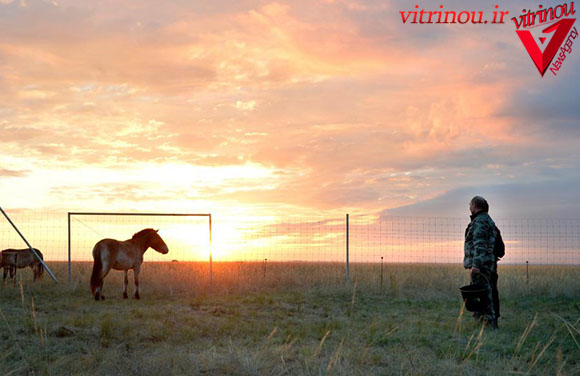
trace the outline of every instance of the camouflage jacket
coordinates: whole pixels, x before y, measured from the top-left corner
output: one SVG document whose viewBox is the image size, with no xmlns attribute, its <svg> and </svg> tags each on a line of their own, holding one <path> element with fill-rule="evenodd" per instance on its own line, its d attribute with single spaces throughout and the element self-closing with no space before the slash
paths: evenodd
<svg viewBox="0 0 580 376">
<path fill-rule="evenodd" d="M 464 255 L 464 267 L 467 269 L 474 267 L 481 269 L 483 268 L 494 272 L 497 266 L 494 255 L 495 231 L 495 224 L 487 212 L 479 212 L 471 216 L 471 222 L 467 227 L 465 232 Z"/>
</svg>

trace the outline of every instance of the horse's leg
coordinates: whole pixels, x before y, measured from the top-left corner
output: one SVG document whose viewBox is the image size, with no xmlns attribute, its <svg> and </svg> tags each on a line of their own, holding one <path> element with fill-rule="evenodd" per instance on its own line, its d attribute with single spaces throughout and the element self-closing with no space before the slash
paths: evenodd
<svg viewBox="0 0 580 376">
<path fill-rule="evenodd" d="M 33 269 L 33 280 L 35 281 L 40 279 L 40 264 L 35 264 L 32 269 Z"/>
<path fill-rule="evenodd" d="M 101 272 L 100 284 L 99 285 L 98 289 L 100 297 L 101 300 L 105 300 L 105 295 L 104 297 L 103 291 L 104 279 L 111 269 L 112 266 L 110 262 L 106 261 L 108 262 L 103 263 L 103 268 Z"/>
<path fill-rule="evenodd" d="M 18 266 L 18 253 L 16 253 L 15 256 L 15 261 L 14 265 L 11 269 L 11 276 L 13 279 L 13 284 L 15 287 L 16 283 L 16 274 L 17 270 L 16 270 Z"/>
<path fill-rule="evenodd" d="M 3 270 L 3 286 L 6 282 L 6 279 L 8 275 L 8 273 L 10 269 L 9 267 L 4 267 Z"/>
<path fill-rule="evenodd" d="M 128 280 L 129 282 L 128 275 L 128 270 L 125 270 L 124 273 L 124 283 L 123 298 L 126 299 L 128 298 L 127 290 Z"/>
<path fill-rule="evenodd" d="M 102 273 L 102 276 L 100 280 L 100 284 L 98 290 L 99 288 L 100 298 L 101 300 L 105 300 L 105 297 L 103 293 L 104 289 L 103 290 L 104 283 L 104 279 L 110 269 L 106 271 L 107 272 Z"/>
<path fill-rule="evenodd" d="M 136 265 L 134 268 L 134 274 L 135 292 L 135 299 L 140 299 L 139 288 L 139 279 L 140 265 Z"/>
<path fill-rule="evenodd" d="M 98 300 L 105 300 L 105 297 L 103 293 L 104 277 L 102 277 L 99 282 L 99 284 L 96 289 L 95 299 Z"/>
</svg>

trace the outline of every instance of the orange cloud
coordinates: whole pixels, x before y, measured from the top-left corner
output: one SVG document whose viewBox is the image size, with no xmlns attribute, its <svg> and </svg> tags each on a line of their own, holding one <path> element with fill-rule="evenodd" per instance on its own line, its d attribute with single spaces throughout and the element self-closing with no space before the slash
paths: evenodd
<svg viewBox="0 0 580 376">
<path fill-rule="evenodd" d="M 136 196 L 154 206 L 155 201 L 170 203 L 173 197 L 188 196 L 188 179 L 168 186 L 129 184 L 121 172 L 108 182 L 118 190 L 109 194 L 97 185 L 75 185 L 76 174 L 96 168 L 123 171 L 148 165 L 153 172 L 159 164 L 179 164 L 211 168 L 219 174 L 228 174 L 226 167 L 258 166 L 269 174 L 231 181 L 195 182 L 199 199 L 267 206 L 272 210 L 307 208 L 362 208 L 369 210 L 400 205 L 431 197 L 465 183 L 531 177 L 540 166 L 567 165 L 541 146 L 549 123 L 532 120 L 534 132 L 516 115 L 506 110 L 513 102 L 525 110 L 527 102 L 519 103 L 514 97 L 529 98 L 529 93 L 519 91 L 529 77 L 522 73 L 511 42 L 500 29 L 434 28 L 427 31 L 392 21 L 404 3 L 334 1 L 220 3 L 144 2 L 125 4 L 82 2 L 29 2 L 26 8 L 14 3 L 0 4 L 0 141 L 5 155 L 0 156 L 0 172 L 13 182 L 30 176 L 6 171 L 63 170 L 60 184 L 50 185 L 34 180 L 46 192 L 37 203 L 62 201 L 66 191 L 81 202 L 93 193 L 109 204 L 128 205 Z M 570 109 L 557 126 L 564 129 L 579 116 Z M 551 142 L 562 145 L 561 137 Z M 2 194 L 11 192 L 5 185 Z"/>
</svg>

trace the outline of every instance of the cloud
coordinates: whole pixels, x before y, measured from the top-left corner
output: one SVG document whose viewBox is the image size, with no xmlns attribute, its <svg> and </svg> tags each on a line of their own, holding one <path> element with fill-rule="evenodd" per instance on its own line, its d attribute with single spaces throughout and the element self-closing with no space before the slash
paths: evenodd
<svg viewBox="0 0 580 376">
<path fill-rule="evenodd" d="M 580 117 L 580 110 L 577 104 L 577 88 L 580 84 L 580 74 L 575 70 L 571 69 L 563 73 L 563 77 L 556 78 L 549 77 L 545 80 L 532 80 L 526 85 L 511 92 L 509 100 L 497 109 L 497 116 L 514 119 L 519 131 L 531 135 L 536 138 L 544 140 L 561 141 L 572 137 L 576 138 L 580 136 L 577 124 Z"/>
<path fill-rule="evenodd" d="M 548 179 L 555 181 L 576 170 L 579 113 L 575 100 L 578 76 L 570 65 L 557 80 L 540 79 L 511 25 L 446 26 L 401 24 L 399 11 L 412 10 L 414 5 L 401 1 L 233 2 L 222 0 L 215 2 L 142 2 L 112 6 L 108 3 L 73 1 L 49 2 L 31 1 L 23 8 L 17 2 L 0 5 L 0 144 L 4 152 L 0 163 L 20 163 L 24 171 L 97 168 L 130 171 L 148 166 L 155 172 L 157 164 L 182 164 L 216 169 L 254 165 L 271 172 L 262 184 L 252 179 L 204 182 L 204 175 L 193 185 L 197 196 L 207 200 L 249 203 L 279 208 L 295 207 L 331 210 L 392 208 L 430 199 L 467 186 L 529 184 Z M 175 197 L 192 198 L 185 183 L 176 188 L 131 184 L 120 178 L 114 181 L 112 192 L 93 186 L 89 191 L 113 204 L 137 198 L 168 203 Z M 61 190 L 84 199 L 83 187 L 66 175 Z M 41 197 L 48 202 L 66 201 L 58 187 Z M 451 10 L 477 6 L 455 1 L 444 4 Z M 209 169 L 194 172 L 211 175 Z M 423 7 L 439 7 L 428 2 Z"/>
<path fill-rule="evenodd" d="M 0 168 L 0 176 L 5 177 L 17 177 L 15 178 L 25 177 L 31 172 L 27 170 L 14 170 L 2 168 Z"/>
<path fill-rule="evenodd" d="M 252 100 L 245 102 L 238 100 L 235 105 L 236 109 L 238 109 L 244 111 L 251 111 L 255 109 L 256 103 L 254 100 Z"/>
<path fill-rule="evenodd" d="M 469 215 L 468 204 L 472 197 L 476 195 L 482 195 L 487 199 L 490 205 L 490 214 L 496 218 L 577 218 L 580 207 L 577 198 L 577 187 L 580 182 L 580 176 L 575 175 L 569 178 L 526 183 L 519 183 L 473 186 L 464 187 L 451 190 L 433 198 L 408 205 L 382 211 L 383 216 L 395 216 L 464 217 Z"/>
</svg>

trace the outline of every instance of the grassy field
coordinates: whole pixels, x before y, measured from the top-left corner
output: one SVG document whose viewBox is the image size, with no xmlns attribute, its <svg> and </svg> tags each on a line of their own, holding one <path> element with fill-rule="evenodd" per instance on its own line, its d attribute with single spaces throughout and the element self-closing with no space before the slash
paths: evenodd
<svg viewBox="0 0 580 376">
<path fill-rule="evenodd" d="M 57 285 L 46 276 L 42 282 L 33 284 L 31 271 L 19 271 L 19 284 L 6 284 L 0 291 L 0 374 L 164 375 L 169 374 L 248 375 L 391 375 L 510 374 L 563 375 L 580 373 L 580 267 L 530 267 L 528 282 L 525 267 L 500 266 L 500 295 L 503 303 L 499 331 L 483 330 L 462 308 L 458 288 L 468 281 L 462 266 L 386 265 L 381 276 L 380 265 L 352 265 L 350 282 L 344 282 L 344 268 L 338 265 L 232 263 L 215 265 L 213 285 L 209 285 L 207 265 L 188 263 L 144 264 L 141 280 L 141 300 L 121 299 L 122 272 L 112 273 L 105 281 L 106 301 L 94 302 L 88 288 L 90 264 L 74 264 L 71 284 L 66 282 L 65 264 L 49 263 L 62 282 Z"/>
</svg>

